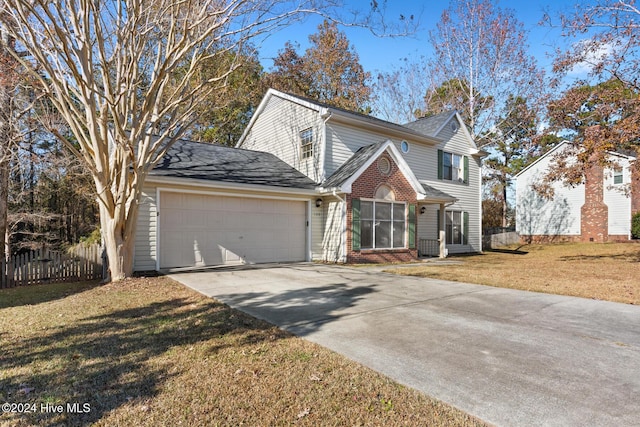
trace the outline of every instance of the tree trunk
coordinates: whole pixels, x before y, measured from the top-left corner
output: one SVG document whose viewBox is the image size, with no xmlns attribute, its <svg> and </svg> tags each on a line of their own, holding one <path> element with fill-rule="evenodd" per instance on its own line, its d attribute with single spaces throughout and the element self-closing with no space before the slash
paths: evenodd
<svg viewBox="0 0 640 427">
<path fill-rule="evenodd" d="M 508 226 L 508 217 L 507 219 L 508 213 L 507 192 L 507 182 L 506 180 L 502 182 L 502 227 L 505 228 Z"/>
<path fill-rule="evenodd" d="M 0 141 L 0 237 L 2 241 L 0 244 L 0 260 L 7 258 L 10 254 L 7 253 L 6 245 L 8 245 L 8 241 L 5 241 L 8 234 L 8 205 L 9 183 L 9 167 L 8 154 L 5 155 L 6 146 L 4 141 Z"/>
<path fill-rule="evenodd" d="M 137 220 L 138 210 L 138 203 L 135 202 L 130 204 L 126 210 L 126 220 L 120 220 L 112 216 L 109 209 L 99 202 L 100 210 L 100 216 L 102 236 L 108 260 L 108 274 L 107 281 L 117 282 L 133 275 L 133 259 L 135 243 L 135 228 Z"/>
</svg>

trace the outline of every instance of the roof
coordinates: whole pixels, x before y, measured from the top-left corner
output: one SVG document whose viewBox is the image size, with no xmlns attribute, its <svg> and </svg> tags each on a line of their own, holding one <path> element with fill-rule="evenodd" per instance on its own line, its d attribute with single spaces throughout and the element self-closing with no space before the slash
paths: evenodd
<svg viewBox="0 0 640 427">
<path fill-rule="evenodd" d="M 316 183 L 306 176 L 272 154 L 268 153 L 184 140 L 177 140 L 161 160 L 150 173 L 151 176 L 177 177 L 231 183 L 272 186 L 285 188 L 316 189 Z"/>
<path fill-rule="evenodd" d="M 387 141 L 381 141 L 381 142 L 360 148 L 354 155 L 345 162 L 328 178 L 321 185 L 326 188 L 331 188 L 340 187 L 356 173 L 362 166 L 366 164 L 371 157 L 375 156 L 378 151 Z"/>
<path fill-rule="evenodd" d="M 424 200 L 432 201 L 453 202 L 457 201 L 457 198 L 446 193 L 442 191 L 436 189 L 426 184 L 422 184 L 425 194 Z"/>
<path fill-rule="evenodd" d="M 404 124 L 403 126 L 426 135 L 435 137 L 451 118 L 455 116 L 456 112 L 457 111 L 454 110 L 448 111 L 435 115 L 418 119 L 418 120 Z"/>
<path fill-rule="evenodd" d="M 389 135 L 399 136 L 403 138 L 413 138 L 431 144 L 441 143 L 441 139 L 433 135 L 428 135 L 406 126 L 387 121 L 368 115 L 333 106 L 323 102 L 297 95 L 290 94 L 273 89 L 269 89 L 253 115 L 243 134 L 240 138 L 236 146 L 239 147 L 243 144 L 248 134 L 254 123 L 266 107 L 271 96 L 276 96 L 301 105 L 317 112 L 324 118 L 354 124 L 361 126 L 365 125 Z"/>
</svg>

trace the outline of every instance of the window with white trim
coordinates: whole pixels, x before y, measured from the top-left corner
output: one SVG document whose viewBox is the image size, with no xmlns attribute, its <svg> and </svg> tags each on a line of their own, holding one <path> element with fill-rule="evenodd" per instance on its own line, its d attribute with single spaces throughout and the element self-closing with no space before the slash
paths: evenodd
<svg viewBox="0 0 640 427">
<path fill-rule="evenodd" d="M 613 183 L 614 185 L 619 184 L 623 184 L 624 181 L 623 172 L 622 168 L 618 167 L 617 166 L 614 170 L 613 175 Z"/>
<path fill-rule="evenodd" d="M 468 226 L 465 222 L 467 215 L 460 211 L 445 211 L 445 222 L 446 244 L 466 244 L 467 242 L 466 230 Z"/>
<path fill-rule="evenodd" d="M 401 248 L 405 248 L 406 212 L 406 204 L 390 202 L 361 200 L 360 209 L 361 238 L 360 245 L 362 249 L 380 249 Z"/>
<path fill-rule="evenodd" d="M 444 150 L 438 150 L 438 179 L 464 183 L 468 183 L 469 167 L 469 161 L 467 156 L 457 154 L 443 151 Z"/>
<path fill-rule="evenodd" d="M 301 131 L 300 134 L 301 158 L 305 159 L 313 157 L 313 128 L 308 128 Z"/>
</svg>

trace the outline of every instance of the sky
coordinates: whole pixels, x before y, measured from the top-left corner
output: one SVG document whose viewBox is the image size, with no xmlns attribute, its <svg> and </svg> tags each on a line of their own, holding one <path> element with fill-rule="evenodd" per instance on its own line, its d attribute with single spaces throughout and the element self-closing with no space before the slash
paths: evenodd
<svg viewBox="0 0 640 427">
<path fill-rule="evenodd" d="M 414 15 L 419 23 L 419 30 L 409 37 L 392 38 L 388 37 L 376 37 L 368 29 L 340 27 L 355 49 L 365 70 L 373 73 L 389 71 L 399 64 L 403 58 L 418 58 L 422 55 L 429 56 L 431 52 L 428 32 L 434 29 L 442 13 L 449 5 L 449 0 L 431 0 L 411 1 L 387 0 L 387 18 L 396 19 L 402 14 L 406 16 Z M 529 32 L 530 53 L 537 59 L 539 66 L 550 72 L 552 60 L 548 54 L 563 42 L 559 30 L 538 25 L 546 12 L 554 19 L 560 11 L 573 11 L 578 3 L 590 3 L 578 0 L 520 0 L 498 1 L 498 7 L 512 9 L 519 21 L 523 23 L 525 30 Z M 286 28 L 272 35 L 259 46 L 261 61 L 267 71 L 273 64 L 272 60 L 288 41 L 299 43 L 301 55 L 309 44 L 308 36 L 316 32 L 318 26 L 323 20 L 319 17 L 311 17 L 302 22 Z M 346 0 L 347 9 L 368 9 L 371 0 Z"/>
</svg>

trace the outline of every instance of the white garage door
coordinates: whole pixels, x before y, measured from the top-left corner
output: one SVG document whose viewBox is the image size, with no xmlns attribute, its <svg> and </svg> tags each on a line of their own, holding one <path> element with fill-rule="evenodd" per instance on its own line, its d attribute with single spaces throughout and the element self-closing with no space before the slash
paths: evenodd
<svg viewBox="0 0 640 427">
<path fill-rule="evenodd" d="M 218 265 L 225 264 L 302 261 L 306 260 L 306 202 L 221 196 L 213 196 L 167 192 L 161 192 L 160 201 L 160 268 Z"/>
</svg>

